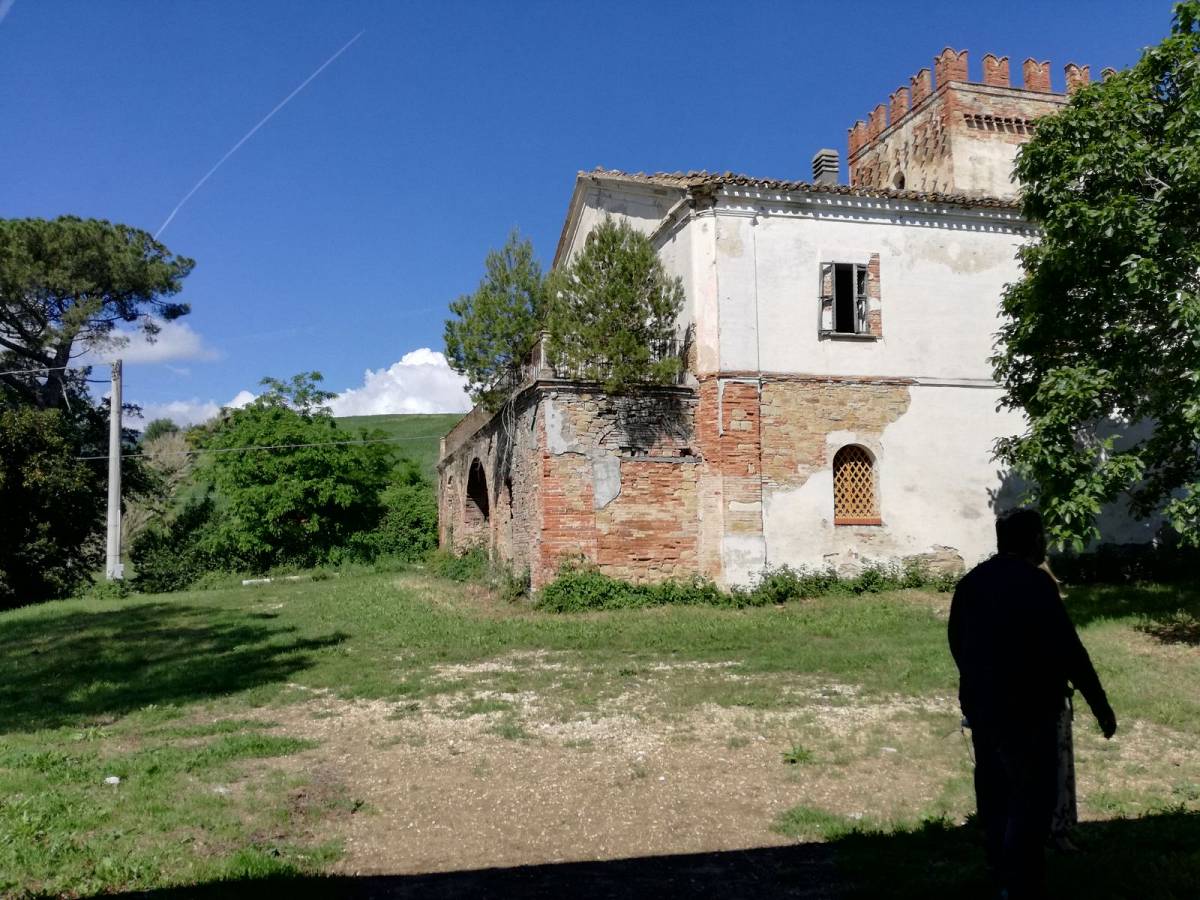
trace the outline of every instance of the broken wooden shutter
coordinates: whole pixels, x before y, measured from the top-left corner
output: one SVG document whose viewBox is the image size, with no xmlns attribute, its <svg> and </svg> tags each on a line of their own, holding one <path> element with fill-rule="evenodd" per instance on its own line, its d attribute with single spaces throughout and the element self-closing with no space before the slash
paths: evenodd
<svg viewBox="0 0 1200 900">
<path fill-rule="evenodd" d="M 865 334 L 869 331 L 868 318 L 868 273 L 867 266 L 862 264 L 855 264 L 854 269 L 855 301 L 855 334 Z"/>
<path fill-rule="evenodd" d="M 818 328 L 820 333 L 831 333 L 834 329 L 834 292 L 835 288 L 834 263 L 820 263 L 819 278 Z"/>
</svg>

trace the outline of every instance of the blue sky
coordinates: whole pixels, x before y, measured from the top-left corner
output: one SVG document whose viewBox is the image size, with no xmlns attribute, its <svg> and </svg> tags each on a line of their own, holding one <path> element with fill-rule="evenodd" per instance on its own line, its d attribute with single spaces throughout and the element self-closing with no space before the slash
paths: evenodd
<svg viewBox="0 0 1200 900">
<path fill-rule="evenodd" d="M 1061 89 L 1064 62 L 1123 68 L 1169 30 L 1170 2 L 852 2 L 629 3 L 523 2 L 187 2 L 183 0 L 0 0 L 0 85 L 0 215 L 51 217 L 65 213 L 106 218 L 155 231 L 196 181 L 275 105 L 360 30 L 364 35 L 257 133 L 188 201 L 161 237 L 172 250 L 198 260 L 183 292 L 194 313 L 155 351 L 126 364 L 126 397 L 158 411 L 173 400 L 184 411 L 227 402 L 262 378 L 318 368 L 332 391 L 350 389 L 400 409 L 444 408 L 457 399 L 455 388 L 424 353 L 363 389 L 364 371 L 385 369 L 420 347 L 440 350 L 446 303 L 477 285 L 485 253 L 518 226 L 549 264 L 577 170 L 602 165 L 630 170 L 728 169 L 766 177 L 808 178 L 811 154 L 826 145 L 845 153 L 846 129 L 947 45 L 969 49 L 973 81 L 986 51 L 1011 56 L 1014 77 L 1027 56 L 1051 60 L 1055 89 Z"/>
</svg>

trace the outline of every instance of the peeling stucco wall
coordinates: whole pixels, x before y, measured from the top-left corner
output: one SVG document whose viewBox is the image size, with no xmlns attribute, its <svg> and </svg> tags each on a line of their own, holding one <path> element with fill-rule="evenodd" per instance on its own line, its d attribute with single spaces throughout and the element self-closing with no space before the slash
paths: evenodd
<svg viewBox="0 0 1200 900">
<path fill-rule="evenodd" d="M 684 389 L 648 389 L 626 396 L 609 396 L 590 386 L 545 388 L 543 480 L 547 504 L 543 521 L 540 559 L 533 580 L 540 585 L 550 578 L 566 558 L 582 557 L 612 575 L 636 581 L 688 576 L 695 571 L 697 556 L 697 459 L 694 449 L 694 393 Z"/>
</svg>

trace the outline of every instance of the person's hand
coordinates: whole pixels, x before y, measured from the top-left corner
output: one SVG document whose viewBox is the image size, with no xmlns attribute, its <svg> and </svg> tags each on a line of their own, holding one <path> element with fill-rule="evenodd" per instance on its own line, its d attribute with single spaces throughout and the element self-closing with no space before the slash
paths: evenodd
<svg viewBox="0 0 1200 900">
<path fill-rule="evenodd" d="M 1102 709 L 1095 712 L 1097 721 L 1103 734 L 1106 739 L 1111 739 L 1117 730 L 1117 723 L 1115 713 L 1110 705 L 1106 704 Z"/>
</svg>

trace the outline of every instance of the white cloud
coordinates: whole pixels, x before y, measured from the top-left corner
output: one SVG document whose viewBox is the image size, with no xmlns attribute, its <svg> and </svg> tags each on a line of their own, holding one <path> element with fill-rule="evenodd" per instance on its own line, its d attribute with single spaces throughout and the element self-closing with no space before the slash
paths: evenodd
<svg viewBox="0 0 1200 900">
<path fill-rule="evenodd" d="M 230 408 L 239 409 L 244 407 L 257 398 L 257 396 L 251 392 L 243 389 L 236 394 L 233 399 L 228 402 L 225 406 Z"/>
<path fill-rule="evenodd" d="M 405 354 L 399 361 L 384 369 L 365 371 L 363 385 L 342 392 L 328 404 L 336 416 L 413 413 L 466 412 L 472 405 L 464 390 L 465 379 L 451 370 L 443 354 L 425 347 Z M 243 389 L 224 404 L 197 398 L 142 404 L 142 419 L 129 421 L 130 427 L 141 428 L 154 418 L 168 418 L 182 426 L 202 423 L 218 415 L 222 408 L 240 408 L 255 400 L 256 394 Z"/>
<path fill-rule="evenodd" d="M 107 362 L 120 358 L 126 363 L 148 364 L 187 360 L 210 361 L 219 358 L 219 353 L 205 343 L 203 337 L 185 322 L 177 320 L 167 322 L 155 320 L 160 330 L 152 342 L 140 329 L 115 329 L 101 342 L 90 348 L 83 363 L 94 362 Z"/>
<path fill-rule="evenodd" d="M 399 361 L 385 369 L 365 371 L 363 386 L 341 392 L 330 404 L 335 416 L 413 413 L 467 412 L 472 406 L 464 390 L 466 379 L 451 370 L 444 355 L 428 348 L 421 348 L 405 354 Z"/>
<path fill-rule="evenodd" d="M 152 420 L 160 418 L 170 419 L 182 427 L 203 423 L 217 416 L 223 408 L 241 408 L 255 399 L 256 395 L 243 389 L 231 400 L 223 405 L 211 400 L 202 401 L 198 398 L 171 401 L 164 403 L 141 403 L 142 419 L 131 419 L 127 422 L 128 426 L 140 430 Z"/>
</svg>

